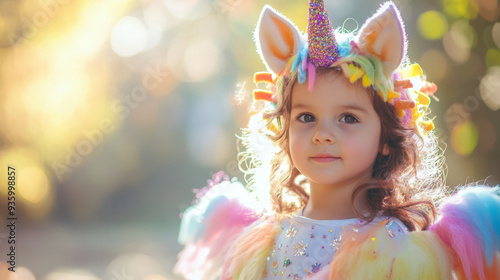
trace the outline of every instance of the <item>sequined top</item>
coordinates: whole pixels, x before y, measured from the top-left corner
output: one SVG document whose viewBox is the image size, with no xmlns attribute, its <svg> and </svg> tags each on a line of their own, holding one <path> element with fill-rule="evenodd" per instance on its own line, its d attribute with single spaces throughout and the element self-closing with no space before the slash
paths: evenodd
<svg viewBox="0 0 500 280">
<path fill-rule="evenodd" d="M 386 220 L 386 227 L 389 234 L 395 237 L 408 231 L 402 222 L 394 218 L 380 217 L 375 219 L 370 224 L 366 225 L 365 221 L 356 218 L 341 220 L 316 220 L 301 216 L 302 211 L 300 210 L 290 217 L 283 220 L 281 234 L 277 236 L 273 247 L 270 254 L 267 259 L 267 264 L 263 279 L 306 279 L 310 277 L 329 266 L 336 252 L 343 241 L 343 229 L 347 228 L 356 231 L 362 227 L 378 223 Z"/>
</svg>

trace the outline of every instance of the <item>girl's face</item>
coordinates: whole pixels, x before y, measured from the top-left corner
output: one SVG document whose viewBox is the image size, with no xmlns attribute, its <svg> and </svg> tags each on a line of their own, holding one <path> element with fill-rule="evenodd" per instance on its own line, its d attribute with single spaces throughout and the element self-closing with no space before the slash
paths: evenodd
<svg viewBox="0 0 500 280">
<path fill-rule="evenodd" d="M 295 83 L 293 87 L 292 94 L 289 134 L 289 142 L 290 154 L 294 165 L 312 183 L 326 185 L 355 183 L 364 178 L 371 178 L 374 163 L 378 153 L 381 128 L 380 120 L 372 105 L 370 96 L 361 84 L 352 84 L 340 73 L 318 73 L 312 93 L 307 90 L 307 82 L 303 84 Z"/>
</svg>

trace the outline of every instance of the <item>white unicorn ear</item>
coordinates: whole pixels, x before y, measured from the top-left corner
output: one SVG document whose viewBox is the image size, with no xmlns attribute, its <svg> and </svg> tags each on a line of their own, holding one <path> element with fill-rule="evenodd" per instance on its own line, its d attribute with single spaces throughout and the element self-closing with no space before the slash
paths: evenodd
<svg viewBox="0 0 500 280">
<path fill-rule="evenodd" d="M 392 2 L 386 2 L 377 12 L 377 13 L 367 20 L 363 26 L 362 26 L 358 35 L 358 44 L 361 50 L 365 52 L 376 56 L 383 62 L 385 74 L 388 75 L 398 68 L 406 53 L 407 46 L 406 35 L 404 28 L 404 24 L 396 7 Z"/>
<path fill-rule="evenodd" d="M 262 10 L 256 29 L 254 37 L 256 41 L 257 50 L 268 71 L 278 74 L 285 70 L 287 62 L 291 57 L 299 52 L 302 42 L 301 34 L 295 25 L 289 20 L 267 5 Z"/>
</svg>

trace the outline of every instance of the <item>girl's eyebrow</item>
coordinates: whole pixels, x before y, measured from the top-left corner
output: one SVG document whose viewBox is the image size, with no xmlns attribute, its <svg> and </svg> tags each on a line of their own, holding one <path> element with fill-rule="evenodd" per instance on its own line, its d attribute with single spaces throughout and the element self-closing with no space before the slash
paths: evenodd
<svg viewBox="0 0 500 280">
<path fill-rule="evenodd" d="M 359 111 L 366 113 L 368 113 L 368 111 L 364 108 L 358 105 L 354 104 L 345 104 L 337 107 L 348 109 L 351 109 Z"/>
<path fill-rule="evenodd" d="M 305 104 L 299 103 L 295 104 L 294 104 L 291 109 L 307 109 L 311 107 L 311 106 Z"/>
<path fill-rule="evenodd" d="M 368 112 L 365 108 L 355 104 L 345 104 L 338 106 L 334 106 L 343 109 L 351 109 L 363 112 L 364 113 L 368 113 Z M 295 109 L 309 109 L 312 107 L 310 106 L 305 104 L 299 103 L 292 105 L 292 110 Z"/>
</svg>

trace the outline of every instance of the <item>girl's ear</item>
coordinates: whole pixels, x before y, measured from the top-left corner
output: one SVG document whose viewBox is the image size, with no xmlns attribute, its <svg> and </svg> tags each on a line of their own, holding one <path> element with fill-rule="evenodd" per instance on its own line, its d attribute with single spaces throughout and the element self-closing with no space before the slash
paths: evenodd
<svg viewBox="0 0 500 280">
<path fill-rule="evenodd" d="M 367 20 L 360 30 L 357 41 L 360 48 L 363 52 L 377 56 L 383 63 L 385 74 L 388 75 L 398 68 L 402 60 L 406 53 L 407 46 L 406 35 L 403 22 L 401 19 L 399 12 L 395 5 L 391 2 L 386 2 L 378 11 L 377 13 Z"/>
<path fill-rule="evenodd" d="M 268 71 L 278 74 L 285 70 L 287 63 L 291 57 L 299 52 L 303 43 L 300 32 L 298 30 L 289 20 L 267 5 L 262 10 L 255 32 L 254 37 L 256 41 L 257 50 Z"/>
</svg>

